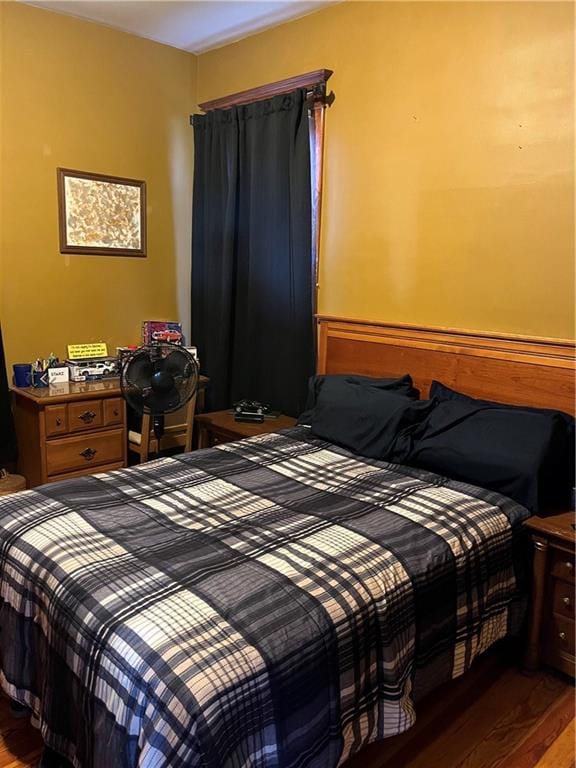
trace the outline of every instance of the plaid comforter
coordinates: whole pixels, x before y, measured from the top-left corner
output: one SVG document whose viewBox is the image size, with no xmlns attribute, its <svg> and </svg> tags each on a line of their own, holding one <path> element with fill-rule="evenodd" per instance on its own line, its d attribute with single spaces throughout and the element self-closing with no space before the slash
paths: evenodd
<svg viewBox="0 0 576 768">
<path fill-rule="evenodd" d="M 522 611 L 520 523 L 529 513 L 507 498 L 419 470 L 363 459 L 312 437 L 303 427 L 130 468 L 55 484 L 0 499 L 0 681 L 4 691 L 36 712 L 46 742 L 83 768 L 303 767 L 333 768 L 370 741 L 400 733 L 414 723 L 413 689 L 420 694 L 464 672 L 478 654 L 514 629 Z"/>
</svg>

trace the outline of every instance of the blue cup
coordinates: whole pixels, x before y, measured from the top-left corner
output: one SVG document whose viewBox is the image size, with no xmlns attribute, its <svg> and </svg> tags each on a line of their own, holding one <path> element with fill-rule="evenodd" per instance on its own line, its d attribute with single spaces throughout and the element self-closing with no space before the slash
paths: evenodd
<svg viewBox="0 0 576 768">
<path fill-rule="evenodd" d="M 44 387 L 48 387 L 49 384 L 48 379 L 48 369 L 44 370 L 38 371 L 32 371 L 31 378 L 31 383 L 33 387 L 39 388 Z"/>
<path fill-rule="evenodd" d="M 31 386 L 31 382 L 32 364 L 27 364 L 19 363 L 13 365 L 13 374 L 14 384 L 18 387 L 27 387 Z"/>
</svg>

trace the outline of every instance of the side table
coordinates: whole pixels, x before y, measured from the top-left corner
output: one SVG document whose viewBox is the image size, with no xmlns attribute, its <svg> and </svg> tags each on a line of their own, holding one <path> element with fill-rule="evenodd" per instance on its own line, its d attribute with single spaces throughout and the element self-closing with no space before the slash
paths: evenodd
<svg viewBox="0 0 576 768">
<path fill-rule="evenodd" d="M 572 526 L 576 520 L 576 512 L 570 511 L 543 518 L 535 516 L 527 520 L 525 524 L 531 534 L 534 546 L 533 584 L 528 646 L 525 654 L 524 665 L 527 671 L 536 671 L 541 661 L 573 677 L 576 669 L 575 659 L 574 562 L 576 532 Z"/>
<path fill-rule="evenodd" d="M 262 423 L 241 422 L 235 421 L 233 412 L 229 410 L 218 411 L 200 414 L 195 417 L 195 426 L 198 430 L 198 448 L 205 448 L 228 442 L 292 427 L 296 425 L 296 419 L 281 414 L 277 418 L 265 419 Z"/>
</svg>

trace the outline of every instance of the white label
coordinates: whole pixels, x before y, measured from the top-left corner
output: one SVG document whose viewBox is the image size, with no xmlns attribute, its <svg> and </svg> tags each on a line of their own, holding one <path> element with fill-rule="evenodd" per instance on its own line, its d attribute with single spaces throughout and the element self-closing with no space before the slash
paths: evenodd
<svg viewBox="0 0 576 768">
<path fill-rule="evenodd" d="M 61 368 L 48 368 L 48 378 L 49 384 L 55 384 L 67 382 L 69 381 L 69 370 L 66 366 Z"/>
</svg>

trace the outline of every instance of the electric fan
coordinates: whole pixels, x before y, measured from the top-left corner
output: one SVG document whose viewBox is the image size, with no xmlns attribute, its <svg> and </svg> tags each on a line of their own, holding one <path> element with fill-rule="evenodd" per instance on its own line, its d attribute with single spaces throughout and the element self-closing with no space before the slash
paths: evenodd
<svg viewBox="0 0 576 768">
<path fill-rule="evenodd" d="M 127 403 L 139 414 L 149 413 L 152 417 L 155 435 L 159 442 L 164 432 L 164 414 L 178 410 L 190 400 L 197 390 L 199 373 L 197 361 L 185 348 L 165 342 L 139 347 L 121 366 L 121 391 Z"/>
</svg>

